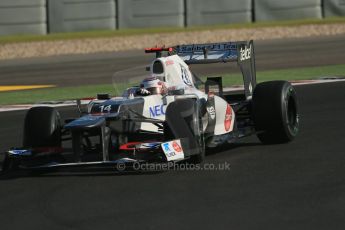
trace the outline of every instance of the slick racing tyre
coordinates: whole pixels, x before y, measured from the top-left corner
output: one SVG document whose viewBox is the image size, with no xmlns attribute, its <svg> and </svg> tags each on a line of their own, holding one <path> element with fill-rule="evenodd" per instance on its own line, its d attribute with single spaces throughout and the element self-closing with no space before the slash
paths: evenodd
<svg viewBox="0 0 345 230">
<path fill-rule="evenodd" d="M 60 116 L 58 112 L 54 108 L 50 107 L 33 107 L 27 112 L 24 123 L 24 134 L 23 143 L 24 147 L 34 148 L 41 147 L 61 147 L 61 127 Z"/>
<path fill-rule="evenodd" d="M 165 133 L 166 137 L 170 138 L 181 139 L 188 139 L 188 151 L 191 155 L 189 161 L 190 163 L 199 164 L 204 160 L 205 156 L 205 145 L 204 141 L 202 121 L 199 109 L 198 103 L 193 99 L 181 99 L 171 103 L 167 108 L 166 115 Z"/>
<path fill-rule="evenodd" d="M 294 88 L 288 81 L 269 81 L 268 82 L 264 82 L 257 85 L 254 90 L 252 99 L 253 105 L 253 118 L 258 137 L 261 142 L 265 144 L 272 144 L 285 143 L 293 140 L 299 132 L 299 118 L 297 96 Z"/>
</svg>

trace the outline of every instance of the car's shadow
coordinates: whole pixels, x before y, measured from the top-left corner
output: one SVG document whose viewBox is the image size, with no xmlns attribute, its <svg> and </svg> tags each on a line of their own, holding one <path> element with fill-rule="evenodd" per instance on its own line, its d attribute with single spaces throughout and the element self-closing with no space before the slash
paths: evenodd
<svg viewBox="0 0 345 230">
<path fill-rule="evenodd" d="M 0 180 L 12 180 L 17 178 L 30 177 L 75 177 L 106 176 L 131 176 L 135 175 L 137 176 L 150 175 L 164 173 L 169 171 L 169 167 L 165 167 L 164 170 L 156 170 L 148 169 L 142 170 L 142 168 L 138 169 L 133 169 L 132 167 L 128 167 L 124 170 L 122 169 L 120 170 L 115 167 L 99 168 L 95 169 L 91 168 L 73 168 L 61 169 L 27 170 L 21 170 L 11 171 L 0 175 Z M 213 148 L 208 148 L 206 151 L 206 161 L 208 156 L 214 156 L 218 155 L 229 154 L 228 152 L 235 149 L 243 147 L 258 146 L 263 145 L 259 142 L 245 142 L 241 143 L 236 143 L 226 144 L 219 147 Z M 178 164 L 184 164 L 183 162 Z"/>
<path fill-rule="evenodd" d="M 263 144 L 259 142 L 244 142 L 242 143 L 234 143 L 222 145 L 218 147 L 212 148 L 208 148 L 206 152 L 206 158 L 207 156 L 223 154 L 229 154 L 224 152 L 226 152 L 229 151 L 243 147 L 246 147 L 259 146 Z"/>
<path fill-rule="evenodd" d="M 19 170 L 21 171 L 9 172 L 0 176 L 0 181 L 3 180 L 11 180 L 19 178 L 29 177 L 33 178 L 34 177 L 82 177 L 109 176 L 116 176 L 145 175 L 149 175 L 161 173 L 165 172 L 163 171 L 133 171 L 129 170 L 120 172 L 115 170 L 111 171 L 111 170 L 99 172 L 90 172 L 82 171 L 74 172 L 70 170 L 58 170 L 60 171 L 54 170 L 55 171 L 50 170 L 45 172 L 35 172 L 24 170 Z"/>
</svg>

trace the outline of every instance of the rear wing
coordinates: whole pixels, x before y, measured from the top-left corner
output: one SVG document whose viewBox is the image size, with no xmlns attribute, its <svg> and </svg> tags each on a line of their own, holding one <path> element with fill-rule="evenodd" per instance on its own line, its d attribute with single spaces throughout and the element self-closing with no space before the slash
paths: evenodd
<svg viewBox="0 0 345 230">
<path fill-rule="evenodd" d="M 241 70 L 243 77 L 244 82 L 244 86 L 246 98 L 250 98 L 254 89 L 256 85 L 256 73 L 255 62 L 254 43 L 252 40 L 248 42 L 246 41 L 234 42 L 214 43 L 202 44 L 180 45 L 173 47 L 173 51 L 168 53 L 171 55 L 176 54 L 188 64 L 202 64 L 226 62 L 237 62 Z"/>
</svg>

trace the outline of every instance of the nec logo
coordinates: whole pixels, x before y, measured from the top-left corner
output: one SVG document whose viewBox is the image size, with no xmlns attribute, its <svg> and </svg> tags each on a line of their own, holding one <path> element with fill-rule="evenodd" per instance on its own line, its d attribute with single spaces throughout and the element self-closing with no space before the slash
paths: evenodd
<svg viewBox="0 0 345 230">
<path fill-rule="evenodd" d="M 163 115 L 165 115 L 165 109 L 164 105 L 157 105 L 149 107 L 150 117 L 155 117 Z"/>
</svg>

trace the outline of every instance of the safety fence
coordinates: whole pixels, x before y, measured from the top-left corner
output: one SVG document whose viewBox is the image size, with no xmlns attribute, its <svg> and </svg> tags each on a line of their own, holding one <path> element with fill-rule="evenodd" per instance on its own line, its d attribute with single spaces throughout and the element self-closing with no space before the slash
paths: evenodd
<svg viewBox="0 0 345 230">
<path fill-rule="evenodd" d="M 109 30 L 129 28 L 162 27 L 184 27 L 206 25 L 212 25 L 267 21 L 312 18 L 319 18 L 339 16 L 345 16 L 345 0 L 228 0 L 0 0 L 0 35 L 25 34 L 46 34 L 51 33 L 96 30 Z"/>
</svg>

